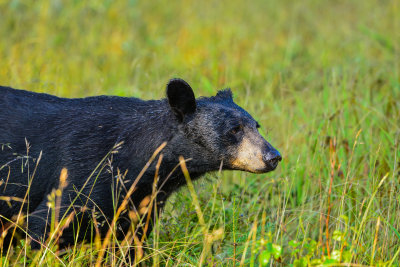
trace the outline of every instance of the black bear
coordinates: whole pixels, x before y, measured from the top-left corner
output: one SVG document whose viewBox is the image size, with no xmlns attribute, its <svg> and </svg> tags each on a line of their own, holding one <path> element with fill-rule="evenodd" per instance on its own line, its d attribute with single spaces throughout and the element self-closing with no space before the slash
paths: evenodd
<svg viewBox="0 0 400 267">
<path fill-rule="evenodd" d="M 136 220 L 135 236 L 140 238 L 150 234 L 154 219 L 162 209 L 166 200 L 173 192 L 186 183 L 180 164 L 180 156 L 184 158 L 192 181 L 207 172 L 223 169 L 263 173 L 274 170 L 281 159 L 280 154 L 258 132 L 259 124 L 243 109 L 234 103 L 230 89 L 221 90 L 215 96 L 195 98 L 192 88 L 183 79 L 171 79 L 166 88 L 167 99 L 145 101 L 140 99 L 111 96 L 101 96 L 73 99 L 69 99 L 0 86 L 0 228 L 3 232 L 9 230 L 19 214 L 24 214 L 27 225 L 27 233 L 33 241 L 31 245 L 37 249 L 48 238 L 53 208 L 57 209 L 59 220 L 73 214 L 74 219 L 63 229 L 57 242 L 61 248 L 72 244 L 77 240 L 90 239 L 94 236 L 88 233 L 87 229 L 95 229 L 102 238 L 109 232 L 110 226 L 118 213 L 118 234 L 123 238 L 132 228 L 132 220 Z M 61 187 L 62 191 L 52 195 L 59 197 L 57 206 L 51 207 L 51 193 Z M 142 217 L 146 217 L 141 224 L 136 222 Z M 123 210 L 117 210 L 123 205 Z"/>
</svg>

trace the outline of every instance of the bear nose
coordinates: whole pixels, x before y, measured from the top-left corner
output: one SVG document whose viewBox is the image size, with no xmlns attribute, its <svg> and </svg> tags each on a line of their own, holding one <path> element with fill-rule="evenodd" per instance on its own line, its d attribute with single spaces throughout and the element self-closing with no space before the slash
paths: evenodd
<svg viewBox="0 0 400 267">
<path fill-rule="evenodd" d="M 282 158 L 280 154 L 276 149 L 275 151 L 269 152 L 263 155 L 263 159 L 267 166 L 272 170 L 274 170 L 277 166 L 280 160 L 281 162 Z"/>
</svg>

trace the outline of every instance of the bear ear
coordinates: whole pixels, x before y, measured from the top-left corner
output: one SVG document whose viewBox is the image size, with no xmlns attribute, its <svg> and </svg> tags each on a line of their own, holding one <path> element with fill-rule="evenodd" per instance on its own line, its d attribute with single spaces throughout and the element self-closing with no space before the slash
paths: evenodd
<svg viewBox="0 0 400 267">
<path fill-rule="evenodd" d="M 217 98 L 231 100 L 233 101 L 233 97 L 232 92 L 230 88 L 227 88 L 219 91 L 218 92 L 215 97 Z"/>
<path fill-rule="evenodd" d="M 196 108 L 196 102 L 194 94 L 192 89 L 188 83 L 181 79 L 171 79 L 167 86 L 167 98 L 171 109 L 175 114 L 180 121 L 183 121 L 185 115 L 190 114 L 195 112 Z"/>
</svg>

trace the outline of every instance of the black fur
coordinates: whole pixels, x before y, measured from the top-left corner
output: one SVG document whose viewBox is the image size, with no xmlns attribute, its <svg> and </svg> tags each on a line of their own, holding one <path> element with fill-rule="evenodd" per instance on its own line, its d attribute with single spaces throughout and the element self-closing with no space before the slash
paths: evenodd
<svg viewBox="0 0 400 267">
<path fill-rule="evenodd" d="M 165 141 L 168 145 L 162 150 L 163 158 L 159 172 L 157 203 L 159 212 L 170 194 L 186 183 L 179 167 L 172 171 L 178 164 L 180 155 L 188 159 L 187 166 L 193 180 L 207 172 L 218 170 L 221 166 L 225 169 L 234 169 L 229 162 L 234 156 L 235 148 L 240 141 L 240 135 L 230 133 L 239 124 L 256 130 L 257 122 L 244 110 L 235 104 L 230 90 L 220 91 L 215 97 L 195 99 L 192 89 L 184 80 L 172 79 L 167 86 L 167 99 L 144 101 L 140 99 L 111 96 L 101 96 L 76 99 L 68 99 L 4 87 L 0 87 L 0 166 L 0 196 L 11 196 L 24 199 L 29 185 L 30 189 L 26 204 L 21 207 L 21 202 L 11 200 L 10 202 L 0 200 L 0 223 L 4 224 L 21 210 L 29 215 L 28 232 L 35 240 L 43 240 L 48 230 L 48 195 L 59 186 L 59 178 L 62 167 L 68 169 L 67 187 L 63 190 L 60 215 L 71 212 L 71 202 L 76 199 L 73 205 L 82 226 L 90 225 L 91 212 L 82 212 L 82 206 L 87 210 L 96 210 L 100 215 L 97 221 L 106 222 L 100 229 L 103 236 L 108 229 L 107 223 L 112 220 L 115 209 L 120 203 L 124 195 L 153 153 Z M 153 183 L 156 170 L 156 159 L 139 181 L 131 198 L 130 209 L 135 209 L 146 196 L 152 194 Z M 65 246 L 74 243 L 74 226 L 64 229 L 60 246 Z M 127 232 L 130 224 L 127 215 L 118 221 L 123 235 Z M 116 178 L 118 170 L 122 173 L 127 172 L 123 186 L 117 186 Z M 85 238 L 82 233 L 79 239 L 90 239 L 91 235 L 86 233 Z M 106 155 L 109 155 L 100 167 L 95 169 Z M 33 246 L 38 247 L 40 243 L 33 242 Z M 140 227 L 137 235 L 142 235 Z M 118 152 L 109 154 L 113 149 Z M 88 184 L 83 187 L 89 176 Z M 41 155 L 40 163 L 36 164 Z M 120 147 L 113 148 L 120 143 Z"/>
</svg>

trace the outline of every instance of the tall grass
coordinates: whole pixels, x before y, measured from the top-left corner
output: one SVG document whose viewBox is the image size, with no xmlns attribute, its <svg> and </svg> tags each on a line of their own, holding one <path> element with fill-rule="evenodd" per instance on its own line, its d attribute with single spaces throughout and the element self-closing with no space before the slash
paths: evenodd
<svg viewBox="0 0 400 267">
<path fill-rule="evenodd" d="M 400 4 L 397 0 L 375 1 L 238 1 L 103 1 L 0 1 L 0 81 L 2 85 L 71 97 L 106 94 L 146 98 L 163 98 L 166 81 L 172 77 L 183 77 L 192 84 L 197 95 L 212 95 L 218 89 L 229 86 L 233 89 L 235 101 L 251 113 L 262 125 L 264 136 L 283 154 L 283 161 L 275 172 L 262 175 L 234 172 L 224 172 L 207 175 L 190 190 L 184 188 L 172 197 L 148 241 L 142 265 L 203 265 L 229 266 L 286 265 L 304 266 L 308 265 L 350 263 L 354 266 L 400 266 L 400 149 Z M 90 244 L 79 244 L 74 248 L 61 253 L 54 249 L 34 252 L 23 242 L 1 257 L 1 265 L 38 263 L 34 260 L 39 256 L 41 264 L 60 265 L 94 264 L 100 250 Z M 116 265 L 125 263 L 118 247 L 105 258 L 107 264 Z"/>
</svg>

